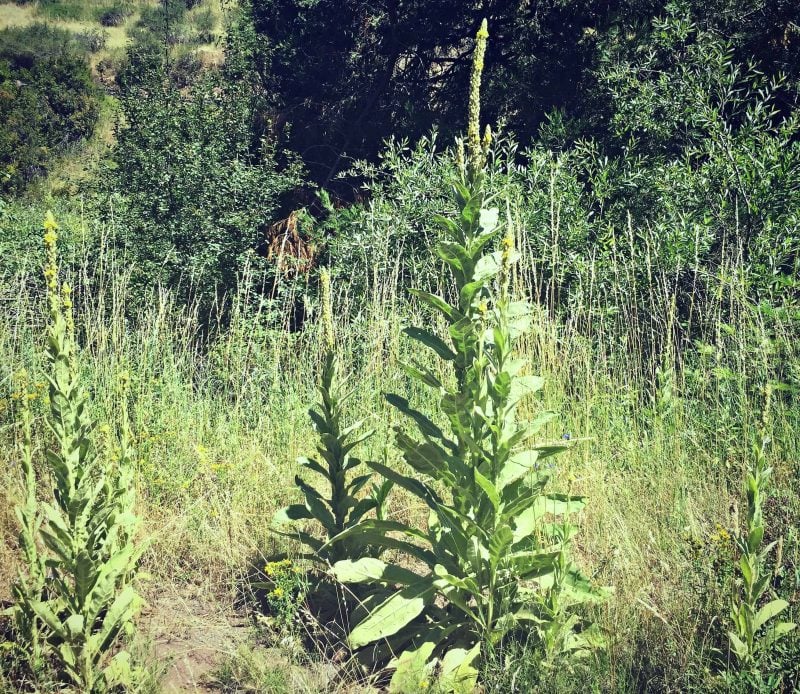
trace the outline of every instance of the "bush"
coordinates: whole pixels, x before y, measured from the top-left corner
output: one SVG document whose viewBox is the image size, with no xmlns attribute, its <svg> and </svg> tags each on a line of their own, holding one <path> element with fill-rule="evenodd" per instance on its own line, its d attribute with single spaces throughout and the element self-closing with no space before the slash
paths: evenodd
<svg viewBox="0 0 800 694">
<path fill-rule="evenodd" d="M 85 50 L 91 53 L 97 53 L 105 48 L 108 38 L 108 32 L 101 30 L 93 29 L 79 33 L 76 38 L 79 44 L 83 46 Z"/>
<path fill-rule="evenodd" d="M 0 193 L 21 192 L 31 180 L 47 172 L 53 158 L 68 145 L 91 135 L 98 115 L 98 98 L 85 53 L 71 33 L 39 24 L 28 27 L 8 29 L 0 33 Z"/>
<path fill-rule="evenodd" d="M 128 17 L 133 13 L 127 5 L 122 4 L 118 4 L 102 9 L 97 19 L 101 25 L 105 27 L 118 27 L 123 25 Z"/>
<path fill-rule="evenodd" d="M 171 80 L 161 52 L 147 47 L 133 51 L 119 78 L 123 119 L 117 133 L 116 168 L 109 190 L 122 196 L 115 212 L 120 228 L 117 240 L 135 262 L 134 281 L 141 289 L 158 282 L 181 288 L 184 295 L 199 293 L 209 299 L 234 287 L 248 252 L 258 247 L 260 233 L 278 206 L 279 196 L 299 183 L 299 172 L 293 164 L 280 169 L 272 142 L 253 139 L 252 125 L 264 97 L 246 72 L 235 77 L 227 72 L 241 63 L 235 54 L 247 46 L 233 43 L 227 47 L 225 73 L 210 72 L 182 90 Z"/>
</svg>

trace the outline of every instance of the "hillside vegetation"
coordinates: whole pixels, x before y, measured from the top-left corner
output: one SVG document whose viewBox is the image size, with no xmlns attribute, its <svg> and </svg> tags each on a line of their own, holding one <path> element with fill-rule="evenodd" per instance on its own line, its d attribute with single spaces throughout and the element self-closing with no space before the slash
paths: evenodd
<svg viewBox="0 0 800 694">
<path fill-rule="evenodd" d="M 669 2 L 483 3 L 256 0 L 237 2 L 43 2 L 0 5 L 0 690 L 12 692 L 585 692 L 795 692 L 800 684 L 800 246 L 800 12 L 792 2 Z"/>
</svg>

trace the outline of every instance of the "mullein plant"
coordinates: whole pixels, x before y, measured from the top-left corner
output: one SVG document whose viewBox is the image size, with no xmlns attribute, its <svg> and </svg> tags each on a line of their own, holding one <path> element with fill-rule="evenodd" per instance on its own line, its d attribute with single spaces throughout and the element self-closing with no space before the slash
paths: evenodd
<svg viewBox="0 0 800 694">
<path fill-rule="evenodd" d="M 49 483 L 37 481 L 33 463 L 35 453 L 31 433 L 31 414 L 23 412 L 22 474 L 24 491 L 16 512 L 20 521 L 20 544 L 24 557 L 24 569 L 14 588 L 15 604 L 12 611 L 18 645 L 29 653 L 31 670 L 40 670 L 46 662 L 56 665 L 59 675 L 80 692 L 104 692 L 131 684 L 132 672 L 128 653 L 120 647 L 120 635 L 132 633 L 132 620 L 141 601 L 131 583 L 142 551 L 133 541 L 139 520 L 134 513 L 134 473 L 127 418 L 125 377 L 118 397 L 123 421 L 115 462 L 100 454 L 92 438 L 97 423 L 90 413 L 88 398 L 81 385 L 69 286 L 58 282 L 57 224 L 49 212 L 43 228 L 47 257 L 45 272 L 49 310 L 46 353 L 49 400 L 45 420 L 53 441 L 45 450 L 44 467 L 55 485 L 52 499 L 37 502 L 37 487 L 49 488 Z"/>
<path fill-rule="evenodd" d="M 391 484 L 387 481 L 367 488 L 373 476 L 360 459 L 352 455 L 355 448 L 374 434 L 373 430 L 363 431 L 363 420 L 346 425 L 344 421 L 349 394 L 342 392 L 338 374 L 339 368 L 334 336 L 330 273 L 324 268 L 320 273 L 323 352 L 323 364 L 319 386 L 320 400 L 316 407 L 309 410 L 309 415 L 319 439 L 317 449 L 319 459 L 300 457 L 297 462 L 304 468 L 322 478 L 322 486 L 317 486 L 297 475 L 294 482 L 304 498 L 303 503 L 293 504 L 280 510 L 275 516 L 274 523 L 277 528 L 291 524 L 296 526 L 283 534 L 299 539 L 309 551 L 302 556 L 326 567 L 342 558 L 363 556 L 370 550 L 357 539 L 330 545 L 329 540 L 355 525 L 372 511 L 381 517 Z M 323 533 L 318 537 L 299 526 L 315 521 L 321 526 Z"/>
<path fill-rule="evenodd" d="M 22 371 L 18 377 L 18 390 L 22 396 L 20 400 L 21 405 L 18 417 L 22 431 L 20 458 L 21 475 L 20 500 L 15 509 L 16 516 L 19 524 L 18 543 L 23 559 L 22 566 L 26 568 L 20 572 L 12 588 L 14 607 L 10 608 L 16 640 L 9 645 L 16 651 L 19 658 L 26 662 L 29 668 L 29 675 L 35 682 L 45 671 L 45 645 L 42 633 L 42 623 L 32 605 L 40 600 L 44 590 L 46 575 L 44 559 L 37 543 L 42 519 L 36 495 L 36 475 L 34 467 L 35 451 L 32 432 L 33 420 L 29 399 L 27 372 Z"/>
<path fill-rule="evenodd" d="M 440 415 L 448 423 L 448 433 L 399 395 L 386 395 L 389 402 L 411 421 L 415 434 L 397 426 L 396 441 L 413 476 L 375 461 L 366 464 L 417 499 L 429 510 L 427 530 L 386 519 L 366 519 L 335 537 L 331 545 L 354 540 L 391 549 L 408 559 L 392 563 L 372 557 L 353 557 L 337 562 L 331 571 L 341 582 L 386 587 L 385 598 L 366 606 L 369 615 L 350 632 L 349 645 L 360 655 L 391 658 L 392 691 L 417 691 L 432 685 L 443 691 L 471 691 L 477 682 L 479 658 L 523 629 L 538 636 L 542 652 L 584 653 L 596 644 L 592 628 L 579 633 L 571 608 L 577 603 L 603 598 L 569 559 L 569 543 L 576 529 L 568 520 L 585 504 L 580 497 L 545 492 L 549 474 L 543 460 L 565 449 L 568 443 L 538 444 L 528 443 L 555 414 L 545 411 L 530 422 L 517 421 L 518 404 L 542 388 L 543 378 L 525 373 L 526 361 L 515 356 L 515 343 L 529 328 L 531 306 L 511 297 L 510 271 L 519 256 L 511 233 L 504 234 L 484 185 L 491 138 L 489 127 L 480 138 L 480 83 L 488 33 L 485 20 L 477 35 L 470 86 L 467 142 L 457 141 L 456 154 L 458 174 L 452 185 L 456 215 L 435 217 L 444 237 L 435 250 L 450 272 L 454 289 L 452 301 L 413 289 L 413 294 L 443 317 L 448 329 L 444 338 L 414 326 L 404 331 L 451 367 L 452 379 L 442 379 L 420 364 L 405 364 L 408 375 L 439 393 Z"/>
<path fill-rule="evenodd" d="M 731 618 L 733 629 L 728 633 L 731 650 L 735 658 L 738 673 L 746 677 L 755 678 L 749 685 L 761 680 L 760 669 L 764 659 L 776 642 L 795 629 L 795 623 L 781 622 L 776 618 L 790 606 L 787 601 L 777 598 L 765 602 L 774 573 L 768 562 L 769 555 L 779 542 L 775 541 L 763 546 L 764 531 L 763 504 L 772 470 L 767 461 L 766 448 L 769 442 L 768 429 L 770 404 L 772 392 L 768 384 L 761 430 L 752 445 L 752 464 L 746 475 L 745 488 L 747 507 L 747 516 L 745 530 L 736 540 L 739 557 L 740 588 L 732 603 Z M 781 559 L 779 555 L 776 561 L 780 564 Z"/>
</svg>

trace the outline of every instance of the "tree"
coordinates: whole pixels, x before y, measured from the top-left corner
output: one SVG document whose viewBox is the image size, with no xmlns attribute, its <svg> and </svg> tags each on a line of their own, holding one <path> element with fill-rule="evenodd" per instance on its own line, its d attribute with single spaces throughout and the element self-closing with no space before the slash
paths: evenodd
<svg viewBox="0 0 800 694">
<path fill-rule="evenodd" d="M 134 48 L 120 80 L 122 117 L 119 124 L 112 189 L 122 196 L 117 215 L 123 229 L 119 239 L 135 262 L 134 278 L 141 287 L 161 282 L 184 287 L 184 295 L 202 294 L 208 298 L 235 286 L 244 254 L 258 245 L 259 234 L 276 210 L 281 194 L 297 185 L 300 171 L 293 163 L 280 168 L 273 139 L 255 136 L 258 115 L 263 111 L 264 93 L 249 67 L 251 44 L 246 25 L 232 25 L 225 49 L 225 68 L 205 72 L 187 88 L 179 89 L 170 78 L 164 53 L 147 44 Z"/>
<path fill-rule="evenodd" d="M 19 193 L 35 178 L 47 172 L 53 157 L 73 143 L 92 134 L 98 113 L 98 94 L 92 80 L 86 53 L 72 35 L 66 31 L 38 24 L 25 28 L 11 28 L 0 32 L 0 193 Z"/>
</svg>

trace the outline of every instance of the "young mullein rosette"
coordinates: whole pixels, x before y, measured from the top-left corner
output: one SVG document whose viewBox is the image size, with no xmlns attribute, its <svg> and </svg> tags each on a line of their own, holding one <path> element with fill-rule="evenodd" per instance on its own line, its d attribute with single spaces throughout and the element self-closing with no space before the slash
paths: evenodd
<svg viewBox="0 0 800 694">
<path fill-rule="evenodd" d="M 131 583 L 141 551 L 132 543 L 138 520 L 133 511 L 133 488 L 131 453 L 124 424 L 120 458 L 115 465 L 99 455 L 91 436 L 97 424 L 89 412 L 89 402 L 80 381 L 70 287 L 58 284 L 57 224 L 49 213 L 44 224 L 47 259 L 45 270 L 49 309 L 46 356 L 48 361 L 49 409 L 45 418 L 53 442 L 44 453 L 55 486 L 53 498 L 38 505 L 41 521 L 35 516 L 36 481 L 32 468 L 30 435 L 26 434 L 23 468 L 26 490 L 25 499 L 19 508 L 28 574 L 19 581 L 15 596 L 20 614 L 35 614 L 37 630 L 19 634 L 20 638 L 46 639 L 45 656 L 81 692 L 107 692 L 116 686 L 130 684 L 131 674 L 128 654 L 119 647 L 119 635 L 131 629 L 132 619 L 140 601 Z M 46 548 L 43 560 L 47 575 L 43 586 L 40 577 L 42 559 L 36 555 L 38 546 Z"/>
<path fill-rule="evenodd" d="M 275 524 L 279 527 L 289 522 L 294 523 L 316 521 L 322 526 L 323 536 L 317 537 L 299 527 L 283 534 L 299 539 L 311 551 L 304 556 L 327 565 L 345 557 L 362 556 L 367 549 L 356 540 L 334 545 L 327 544 L 328 540 L 356 524 L 368 513 L 373 510 L 380 512 L 389 490 L 389 484 L 373 487 L 371 496 L 360 494 L 373 477 L 370 472 L 355 474 L 363 465 L 360 459 L 351 455 L 356 446 L 368 439 L 375 432 L 369 431 L 359 433 L 363 426 L 363 419 L 347 426 L 343 421 L 348 394 L 342 393 L 337 379 L 338 361 L 336 353 L 332 313 L 331 284 L 329 272 L 325 268 L 320 272 L 322 326 L 324 349 L 323 366 L 319 386 L 320 402 L 308 412 L 318 437 L 317 451 L 320 459 L 301 457 L 297 463 L 322 478 L 323 486 L 314 486 L 298 475 L 295 479 L 295 484 L 303 495 L 304 503 L 292 504 L 276 513 Z"/>
<path fill-rule="evenodd" d="M 483 181 L 491 134 L 479 139 L 479 85 L 488 32 L 484 21 L 477 35 L 470 94 L 467 145 L 453 190 L 456 216 L 435 218 L 444 235 L 436 251 L 449 270 L 455 290 L 451 301 L 418 290 L 412 293 L 443 317 L 448 329 L 443 338 L 418 327 L 406 328 L 405 334 L 430 349 L 452 369 L 452 379 L 443 379 L 422 365 L 405 365 L 409 375 L 439 393 L 440 419 L 447 422 L 448 432 L 400 396 L 388 395 L 386 399 L 411 421 L 415 433 L 396 427 L 396 441 L 413 475 L 373 461 L 367 465 L 405 490 L 430 510 L 426 530 L 393 520 L 367 519 L 336 537 L 331 545 L 355 539 L 392 549 L 405 557 L 394 564 L 373 558 L 353 558 L 336 563 L 332 571 L 341 582 L 386 585 L 388 598 L 368 606 L 369 614 L 349 634 L 351 648 L 376 654 L 396 654 L 388 665 L 394 668 L 392 691 L 417 691 L 434 681 L 441 691 L 472 691 L 478 677 L 477 660 L 481 652 L 500 644 L 505 636 L 519 628 L 540 630 L 565 613 L 533 598 L 558 588 L 562 606 L 599 597 L 568 559 L 564 547 L 575 530 L 564 518 L 583 507 L 581 498 L 543 493 L 549 477 L 541 461 L 563 449 L 566 444 L 532 445 L 528 441 L 555 415 L 546 411 L 529 423 L 516 420 L 519 402 L 542 388 L 543 378 L 525 373 L 526 363 L 514 355 L 516 340 L 528 329 L 530 306 L 510 297 L 510 270 L 519 257 L 511 234 L 502 235 L 496 208 L 490 207 Z M 572 652 L 587 648 L 590 643 L 574 631 L 564 648 Z M 488 250 L 500 238 L 500 250 Z"/>
</svg>

